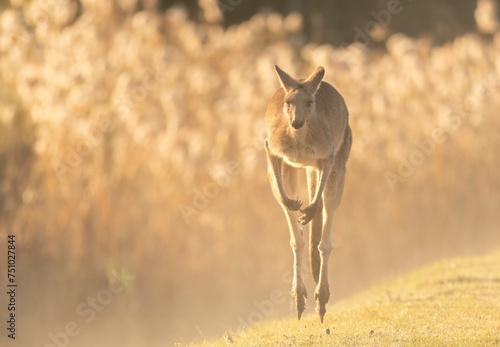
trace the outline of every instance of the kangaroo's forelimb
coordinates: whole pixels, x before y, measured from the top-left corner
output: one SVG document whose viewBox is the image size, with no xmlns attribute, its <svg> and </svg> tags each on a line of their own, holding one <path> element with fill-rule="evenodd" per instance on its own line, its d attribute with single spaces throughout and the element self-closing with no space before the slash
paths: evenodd
<svg viewBox="0 0 500 347">
<path fill-rule="evenodd" d="M 268 169 L 269 177 L 272 183 L 273 191 L 276 199 L 281 205 L 287 207 L 290 211 L 295 211 L 299 210 L 302 205 L 301 201 L 296 199 L 292 199 L 288 197 L 283 186 L 282 173 L 282 166 L 283 162 L 282 158 L 276 156 L 271 153 L 268 146 L 268 142 L 266 139 L 265 143 L 265 147 L 267 155 L 268 165 Z"/>
<path fill-rule="evenodd" d="M 302 213 L 299 217 L 299 221 L 303 226 L 310 222 L 315 215 L 318 208 L 322 208 L 322 204 L 321 199 L 327 180 L 330 175 L 333 166 L 335 162 L 335 156 L 333 152 L 327 159 L 321 160 L 318 161 L 319 180 L 319 184 L 317 184 L 315 193 L 312 201 L 309 206 L 299 211 Z"/>
</svg>

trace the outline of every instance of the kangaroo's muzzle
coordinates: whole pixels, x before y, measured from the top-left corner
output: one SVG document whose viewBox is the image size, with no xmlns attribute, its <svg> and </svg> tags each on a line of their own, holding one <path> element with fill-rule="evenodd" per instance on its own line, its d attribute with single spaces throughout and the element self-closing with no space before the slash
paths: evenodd
<svg viewBox="0 0 500 347">
<path fill-rule="evenodd" d="M 303 127 L 304 123 L 304 121 L 301 121 L 295 120 L 291 122 L 291 126 L 296 130 L 298 130 Z"/>
</svg>

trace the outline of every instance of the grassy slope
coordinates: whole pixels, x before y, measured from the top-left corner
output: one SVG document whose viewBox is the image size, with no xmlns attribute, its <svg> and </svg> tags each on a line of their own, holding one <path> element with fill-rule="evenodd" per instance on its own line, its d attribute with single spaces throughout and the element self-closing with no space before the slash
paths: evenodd
<svg viewBox="0 0 500 347">
<path fill-rule="evenodd" d="M 408 275 L 394 280 L 329 307 L 325 319 L 325 324 L 320 324 L 317 315 L 310 314 L 297 321 L 295 317 L 278 321 L 264 322 L 258 326 L 235 335 L 227 335 L 222 339 L 214 343 L 205 343 L 204 346 L 227 346 L 228 344 L 240 346 L 319 346 L 323 345 L 364 346 L 370 345 L 395 346 L 500 346 L 500 252 L 482 257 L 444 260 L 418 270 Z"/>
</svg>

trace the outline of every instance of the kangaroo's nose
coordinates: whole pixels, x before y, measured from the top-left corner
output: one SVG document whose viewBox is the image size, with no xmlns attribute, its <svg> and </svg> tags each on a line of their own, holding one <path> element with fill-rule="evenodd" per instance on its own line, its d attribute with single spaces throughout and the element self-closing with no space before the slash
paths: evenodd
<svg viewBox="0 0 500 347">
<path fill-rule="evenodd" d="M 294 120 L 292 123 L 291 121 L 291 125 L 295 130 L 299 130 L 304 124 L 304 122 L 303 121 Z"/>
</svg>

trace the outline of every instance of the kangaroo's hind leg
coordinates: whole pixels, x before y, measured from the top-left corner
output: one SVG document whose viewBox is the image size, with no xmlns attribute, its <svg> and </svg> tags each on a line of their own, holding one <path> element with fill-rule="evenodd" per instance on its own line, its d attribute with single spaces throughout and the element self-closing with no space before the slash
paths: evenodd
<svg viewBox="0 0 500 347">
<path fill-rule="evenodd" d="M 313 218 L 310 223 L 309 246 L 309 256 L 312 275 L 315 283 L 318 284 L 321 261 L 318 246 L 320 242 L 323 228 L 323 202 L 322 198 Z M 311 167 L 306 168 L 307 174 L 307 179 L 309 194 L 309 204 L 313 201 L 316 190 L 319 177 L 317 170 Z"/>
<path fill-rule="evenodd" d="M 328 302 L 330 295 L 328 279 L 328 263 L 329 257 L 333 248 L 332 239 L 333 221 L 336 210 L 341 202 L 344 188 L 345 176 L 346 171 L 345 167 L 340 168 L 336 167 L 331 173 L 324 191 L 323 200 L 323 228 L 318 248 L 321 262 L 319 273 L 319 280 L 315 292 L 316 308 L 322 323 L 326 310 L 326 303 Z"/>
<path fill-rule="evenodd" d="M 292 296 L 294 297 L 298 318 L 299 320 L 305 308 L 305 299 L 307 298 L 307 294 L 302 275 L 302 254 L 304 246 L 304 242 L 301 228 L 298 222 L 297 212 L 291 210 L 285 206 L 282 206 L 287 219 L 290 231 L 290 243 L 294 256 L 293 282 L 292 285 Z M 298 176 L 298 169 L 290 166 L 283 161 L 282 168 L 282 173 L 284 188 L 289 196 L 295 196 Z"/>
</svg>

